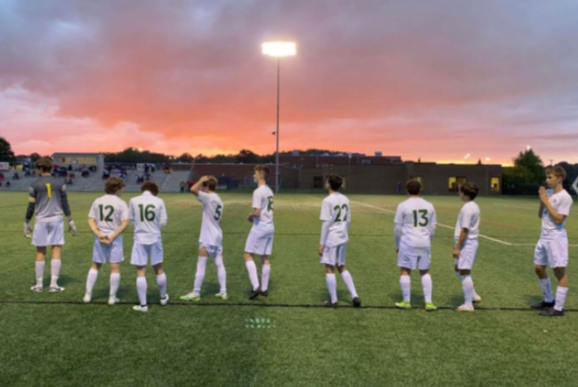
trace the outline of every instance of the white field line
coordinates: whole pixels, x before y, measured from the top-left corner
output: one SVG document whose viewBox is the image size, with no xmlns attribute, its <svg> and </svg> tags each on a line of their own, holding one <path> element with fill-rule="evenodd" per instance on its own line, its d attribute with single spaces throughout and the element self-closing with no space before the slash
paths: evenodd
<svg viewBox="0 0 578 387">
<path fill-rule="evenodd" d="M 384 211 L 388 213 L 395 214 L 395 211 L 388 209 L 379 207 L 369 204 L 361 202 L 355 201 L 350 201 L 353 203 L 380 210 Z M 501 244 L 509 246 L 513 246 L 513 244 L 512 243 L 493 238 L 480 234 L 479 237 L 482 238 Z M 448 229 L 455 230 L 455 227 L 449 226 L 451 225 L 446 225 L 441 223 L 437 223 L 437 226 L 443 227 Z"/>
<path fill-rule="evenodd" d="M 536 245 L 536 243 L 530 244 L 532 243 L 514 243 L 511 245 L 516 246 L 530 246 L 535 247 Z M 569 244 L 568 247 L 578 247 L 578 244 Z"/>
<path fill-rule="evenodd" d="M 515 205 L 502 203 L 494 203 L 494 205 L 506 207 L 519 208 L 519 209 L 534 210 L 537 212 L 538 210 L 538 206 L 534 207 L 526 206 Z"/>
</svg>

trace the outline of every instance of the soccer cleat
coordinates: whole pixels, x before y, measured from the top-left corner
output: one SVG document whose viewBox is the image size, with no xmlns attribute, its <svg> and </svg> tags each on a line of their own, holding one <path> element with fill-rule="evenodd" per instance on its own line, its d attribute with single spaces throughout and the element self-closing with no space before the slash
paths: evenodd
<svg viewBox="0 0 578 387">
<path fill-rule="evenodd" d="M 181 300 L 186 301 L 191 301 L 198 302 L 201 300 L 200 296 L 193 293 L 187 293 L 189 294 L 180 297 Z"/>
<path fill-rule="evenodd" d="M 121 301 L 117 298 L 118 297 L 112 296 L 110 298 L 109 296 L 108 304 L 110 305 L 114 305 L 119 302 Z"/>
<path fill-rule="evenodd" d="M 83 302 L 86 303 L 90 303 L 91 301 L 91 294 L 89 293 L 85 293 L 84 297 L 83 298 Z"/>
<path fill-rule="evenodd" d="M 542 302 L 531 304 L 530 308 L 531 307 L 533 309 L 537 309 L 537 310 L 553 308 L 555 305 L 555 301 L 549 302 L 544 301 L 540 301 Z"/>
<path fill-rule="evenodd" d="M 263 296 L 267 297 L 268 295 L 268 290 L 264 290 L 266 291 L 262 291 L 261 294 Z"/>
<path fill-rule="evenodd" d="M 401 309 L 407 310 L 411 309 L 411 305 L 410 302 L 398 302 L 400 303 L 395 303 L 395 307 Z"/>
<path fill-rule="evenodd" d="M 356 297 L 352 299 L 353 307 L 361 307 L 361 300 L 357 297 Z"/>
<path fill-rule="evenodd" d="M 258 289 L 252 291 L 250 296 L 249 297 L 250 300 L 252 300 L 258 297 L 258 296 L 262 294 L 261 290 L 260 288 L 256 288 Z"/>
<path fill-rule="evenodd" d="M 437 307 L 432 303 L 426 303 L 426 304 L 425 308 L 426 312 L 432 312 L 437 310 Z"/>
<path fill-rule="evenodd" d="M 550 308 L 546 309 L 542 309 L 539 314 L 542 316 L 553 317 L 560 317 L 564 316 L 564 312 L 562 309 L 561 311 L 557 310 L 554 308 Z"/>
<path fill-rule="evenodd" d="M 50 286 L 49 289 L 49 293 L 59 293 L 64 291 L 65 289 L 64 287 L 56 286 Z"/>
<path fill-rule="evenodd" d="M 482 302 L 482 298 L 478 295 L 476 294 L 473 299 L 473 303 L 475 304 L 476 303 L 480 303 Z"/>
<path fill-rule="evenodd" d="M 215 295 L 217 297 L 222 299 L 223 300 L 228 300 L 228 295 L 225 293 L 219 293 Z"/>
<path fill-rule="evenodd" d="M 336 308 L 338 307 L 338 303 L 333 303 L 329 300 L 328 300 L 324 302 L 323 306 L 325 307 L 329 307 Z"/>
<path fill-rule="evenodd" d="M 31 290 L 35 292 L 39 292 L 39 293 L 43 291 L 43 286 L 41 285 L 36 285 L 32 287 L 31 286 Z"/>
<path fill-rule="evenodd" d="M 456 309 L 456 311 L 461 312 L 474 312 L 474 308 L 469 306 L 465 304 L 462 305 Z"/>
<path fill-rule="evenodd" d="M 169 297 L 168 293 L 165 297 L 166 298 L 161 298 L 159 302 L 160 304 L 160 305 L 164 306 L 168 305 Z"/>
<path fill-rule="evenodd" d="M 135 305 L 134 307 L 133 305 L 133 310 L 139 312 L 145 313 L 148 312 L 148 306 Z"/>
</svg>

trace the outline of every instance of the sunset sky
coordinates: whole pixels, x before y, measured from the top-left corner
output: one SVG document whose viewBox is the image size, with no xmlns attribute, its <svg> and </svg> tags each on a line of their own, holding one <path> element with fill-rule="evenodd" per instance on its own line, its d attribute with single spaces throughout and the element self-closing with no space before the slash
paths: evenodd
<svg viewBox="0 0 578 387">
<path fill-rule="evenodd" d="M 58 151 L 118 151 L 130 146 L 176 155 L 186 152 L 194 154 L 235 153 L 244 147 L 259 153 L 271 153 L 275 150 L 276 61 L 261 54 L 261 43 L 272 39 L 297 41 L 297 55 L 281 62 L 281 150 L 317 148 L 400 156 L 424 161 L 455 162 L 469 152 L 472 163 L 490 156 L 492 162 L 507 163 L 529 144 L 544 160 L 578 162 L 578 1 L 512 0 L 456 1 L 394 0 L 241 0 L 175 1 L 0 0 L 0 135 L 10 141 L 16 154 L 36 152 L 46 154 Z"/>
</svg>

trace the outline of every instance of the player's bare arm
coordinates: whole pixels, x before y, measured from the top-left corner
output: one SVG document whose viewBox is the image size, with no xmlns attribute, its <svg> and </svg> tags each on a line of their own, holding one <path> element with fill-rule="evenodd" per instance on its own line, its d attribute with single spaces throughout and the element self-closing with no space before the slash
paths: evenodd
<svg viewBox="0 0 578 387">
<path fill-rule="evenodd" d="M 210 177 L 208 176 L 204 176 L 191 187 L 190 192 L 197 196 L 199 195 L 199 192 L 202 185 L 210 179 Z"/>
<path fill-rule="evenodd" d="M 248 220 L 249 222 L 253 222 L 253 220 L 260 217 L 261 211 L 259 208 L 254 208 L 250 215 L 249 214 Z"/>
<path fill-rule="evenodd" d="M 462 248 L 468 235 L 469 231 L 470 230 L 466 228 L 462 228 L 460 232 L 460 236 L 458 241 L 456 245 L 453 250 L 453 257 L 455 258 L 459 258 L 459 255 Z"/>
<path fill-rule="evenodd" d="M 562 224 L 566 218 L 566 216 L 558 213 L 553 207 L 549 201 L 550 196 L 546 193 L 546 189 L 544 187 L 540 187 L 539 193 L 540 197 L 541 205 L 541 213 L 546 209 L 550 215 L 554 220 L 558 224 Z"/>
</svg>

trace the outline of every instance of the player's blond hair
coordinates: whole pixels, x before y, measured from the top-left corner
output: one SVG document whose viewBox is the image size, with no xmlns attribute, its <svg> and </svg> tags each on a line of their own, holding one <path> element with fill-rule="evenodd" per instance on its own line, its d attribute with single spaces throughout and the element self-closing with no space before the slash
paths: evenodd
<svg viewBox="0 0 578 387">
<path fill-rule="evenodd" d="M 551 167 L 550 170 L 546 169 L 546 174 L 552 174 L 558 178 L 562 178 L 562 181 L 566 180 L 567 174 L 564 168 L 560 166 L 554 166 L 556 167 Z"/>
</svg>

